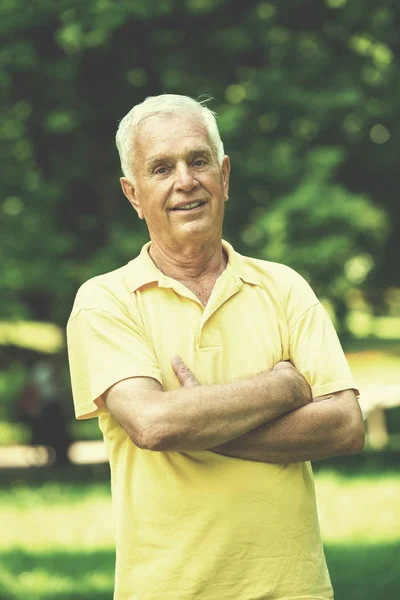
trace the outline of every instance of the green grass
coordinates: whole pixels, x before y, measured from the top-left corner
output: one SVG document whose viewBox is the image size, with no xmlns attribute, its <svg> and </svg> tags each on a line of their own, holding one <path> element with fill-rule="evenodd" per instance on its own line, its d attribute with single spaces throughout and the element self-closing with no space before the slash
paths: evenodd
<svg viewBox="0 0 400 600">
<path fill-rule="evenodd" d="M 354 477 L 341 475 L 333 471 L 322 470 L 315 475 L 319 516 L 324 542 L 328 544 L 349 546 L 400 543 L 400 474 L 394 472 L 380 475 L 362 475 Z"/>
<path fill-rule="evenodd" d="M 76 484 L 50 483 L 32 487 L 17 481 L 15 485 L 1 492 L 0 501 L 1 529 L 0 544 L 0 600 L 90 600 L 110 600 L 112 595 L 114 572 L 114 546 L 109 483 Z"/>
<path fill-rule="evenodd" d="M 30 487 L 20 480 L 0 493 L 0 600 L 110 600 L 112 596 L 114 568 L 114 548 L 109 483 L 47 483 Z M 400 578 L 398 568 L 400 553 L 400 472 L 393 471 L 352 476 L 340 474 L 335 471 L 320 469 L 315 476 L 321 526 L 329 566 L 337 600 L 392 600 L 400 596 Z"/>
</svg>

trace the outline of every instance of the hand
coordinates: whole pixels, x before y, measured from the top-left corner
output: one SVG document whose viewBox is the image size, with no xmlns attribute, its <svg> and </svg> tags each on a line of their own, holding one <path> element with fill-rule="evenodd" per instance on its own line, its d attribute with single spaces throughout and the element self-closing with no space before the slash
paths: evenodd
<svg viewBox="0 0 400 600">
<path fill-rule="evenodd" d="M 200 384 L 194 375 L 186 364 L 182 360 L 177 354 L 172 360 L 172 366 L 175 373 L 178 379 L 182 386 L 187 388 L 192 387 L 200 386 Z"/>
<path fill-rule="evenodd" d="M 271 372 L 281 375 L 290 387 L 290 392 L 293 396 L 297 407 L 303 406 L 312 402 L 312 393 L 309 385 L 304 377 L 294 366 L 290 361 L 280 361 L 275 366 Z"/>
</svg>

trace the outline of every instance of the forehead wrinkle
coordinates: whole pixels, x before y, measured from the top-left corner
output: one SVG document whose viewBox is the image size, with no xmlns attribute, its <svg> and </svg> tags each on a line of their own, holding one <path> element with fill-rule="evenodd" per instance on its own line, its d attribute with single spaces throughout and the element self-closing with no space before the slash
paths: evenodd
<svg viewBox="0 0 400 600">
<path fill-rule="evenodd" d="M 212 156 L 211 150 L 205 146 L 197 145 L 195 146 L 186 148 L 179 152 L 161 152 L 158 154 L 153 155 L 148 158 L 146 162 L 149 164 L 154 164 L 154 163 L 173 160 L 181 157 L 185 157 L 202 154 L 208 157 Z"/>
</svg>

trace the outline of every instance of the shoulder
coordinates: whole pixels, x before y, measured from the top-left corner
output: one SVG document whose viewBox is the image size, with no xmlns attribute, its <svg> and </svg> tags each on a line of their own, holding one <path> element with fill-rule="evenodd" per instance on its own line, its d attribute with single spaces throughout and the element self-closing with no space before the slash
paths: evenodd
<svg viewBox="0 0 400 600">
<path fill-rule="evenodd" d="M 304 313 L 312 307 L 319 304 L 319 300 L 308 282 L 302 275 L 292 268 L 284 264 L 245 256 L 246 270 L 255 281 L 271 295 L 273 295 L 283 308 L 289 324 L 293 323 Z"/>
<path fill-rule="evenodd" d="M 247 269 L 259 278 L 261 284 L 270 285 L 274 285 L 279 292 L 285 297 L 289 297 L 291 293 L 295 292 L 297 293 L 302 291 L 308 293 L 312 293 L 314 299 L 315 295 L 308 281 L 298 272 L 285 264 L 244 256 L 243 259 L 245 260 Z"/>
<path fill-rule="evenodd" d="M 118 312 L 123 311 L 129 301 L 130 294 L 129 277 L 129 268 L 130 262 L 128 264 L 110 272 L 93 277 L 81 285 L 77 292 L 70 317 L 70 320 L 82 310 L 99 310 L 107 312 Z"/>
<path fill-rule="evenodd" d="M 289 281 L 295 279 L 302 276 L 300 274 L 290 267 L 284 264 L 261 259 L 254 258 L 249 256 L 243 256 L 249 268 L 264 276 L 282 281 L 282 280 Z"/>
</svg>

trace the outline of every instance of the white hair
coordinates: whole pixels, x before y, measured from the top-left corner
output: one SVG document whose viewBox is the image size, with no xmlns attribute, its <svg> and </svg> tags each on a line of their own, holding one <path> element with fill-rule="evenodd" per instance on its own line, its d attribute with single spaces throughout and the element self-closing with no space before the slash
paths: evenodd
<svg viewBox="0 0 400 600">
<path fill-rule="evenodd" d="M 221 163 L 224 155 L 224 147 L 219 132 L 216 119 L 216 114 L 203 104 L 209 99 L 198 101 L 187 96 L 171 94 L 164 94 L 158 96 L 148 97 L 141 103 L 134 106 L 121 121 L 118 128 L 116 136 L 116 143 L 120 157 L 121 167 L 124 175 L 132 181 L 134 178 L 134 137 L 136 133 L 140 122 L 146 117 L 157 114 L 166 113 L 177 113 L 183 110 L 191 113 L 200 117 L 208 133 L 210 140 L 214 147 L 217 154 L 218 161 Z"/>
</svg>

